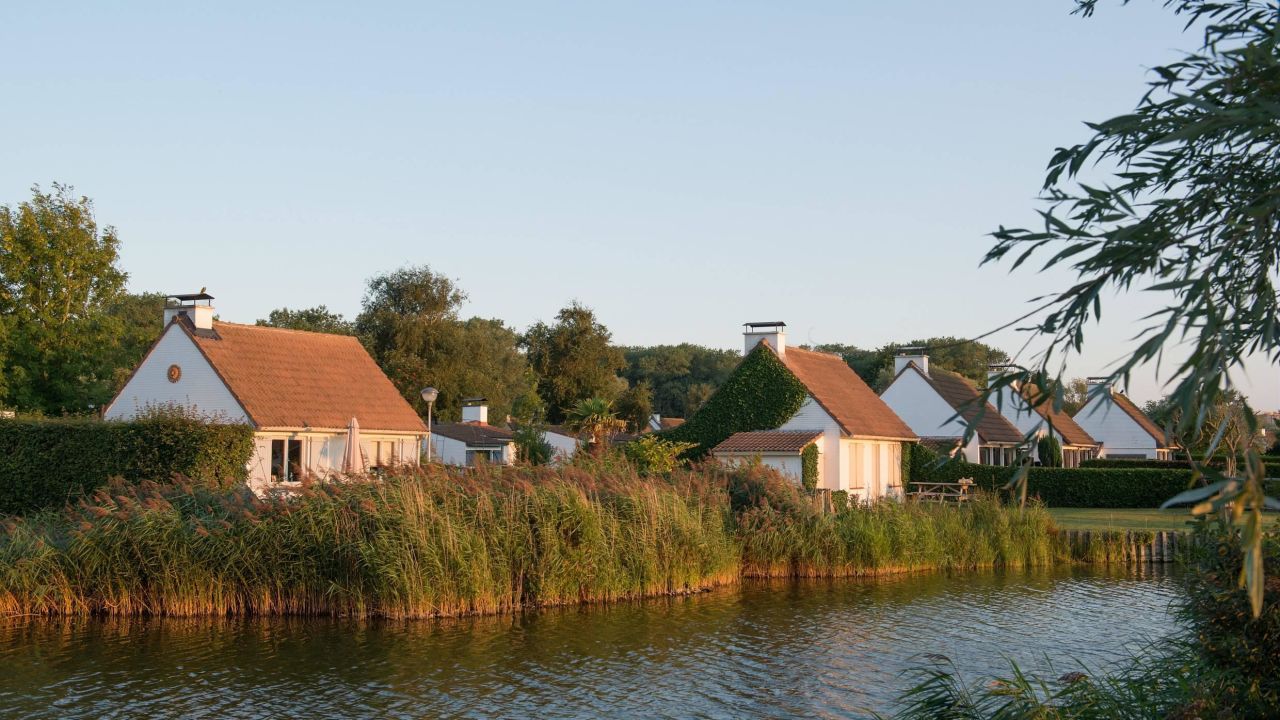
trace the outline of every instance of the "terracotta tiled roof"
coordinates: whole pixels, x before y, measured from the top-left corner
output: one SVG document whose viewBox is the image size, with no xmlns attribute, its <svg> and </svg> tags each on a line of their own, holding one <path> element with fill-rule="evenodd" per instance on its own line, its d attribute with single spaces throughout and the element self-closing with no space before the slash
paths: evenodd
<svg viewBox="0 0 1280 720">
<path fill-rule="evenodd" d="M 1095 446 L 1099 444 L 1068 415 L 1060 410 L 1054 410 L 1052 406 L 1052 399 L 1047 398 L 1039 405 L 1032 408 L 1052 425 L 1053 429 L 1059 433 L 1066 444 L 1081 446 Z M 1022 394 L 1028 405 L 1032 405 L 1031 398 L 1036 396 L 1035 386 L 1027 385 L 1022 390 Z"/>
<path fill-rule="evenodd" d="M 662 430 L 678 427 L 685 422 L 685 418 L 671 418 L 665 417 L 660 419 L 660 426 Z"/>
<path fill-rule="evenodd" d="M 923 372 L 913 361 L 904 371 L 914 370 L 965 420 L 966 424 L 972 424 L 979 414 L 980 406 L 973 402 L 979 397 L 978 392 L 968 379 L 955 373 L 933 367 L 928 373 Z M 991 404 L 987 403 L 980 419 L 976 420 L 976 430 L 981 443 L 1023 443 L 1024 434 L 1005 418 Z"/>
<path fill-rule="evenodd" d="M 214 322 L 212 331 L 195 331 L 187 321 L 178 320 L 258 428 L 288 428 L 345 429 L 354 416 L 363 431 L 425 432 L 427 427 L 355 337 L 221 322 Z"/>
<path fill-rule="evenodd" d="M 740 453 L 758 453 L 765 452 L 798 454 L 823 433 L 819 431 L 753 431 L 736 433 L 723 441 L 714 448 L 711 452 Z"/>
<path fill-rule="evenodd" d="M 784 364 L 808 390 L 818 404 L 826 410 L 849 436 L 873 437 L 891 439 L 914 440 L 918 439 L 908 426 L 893 412 L 839 356 L 789 347 L 782 356 Z"/>
<path fill-rule="evenodd" d="M 958 449 L 963 438 L 959 437 L 927 436 L 920 437 L 920 444 L 924 447 L 940 455 L 949 457 Z"/>
<path fill-rule="evenodd" d="M 467 422 L 468 423 L 436 423 L 433 427 L 434 432 L 438 435 L 463 442 L 467 445 L 475 447 L 502 445 L 512 442 L 514 438 L 514 434 L 508 430 L 487 424 Z"/>
<path fill-rule="evenodd" d="M 1133 419 L 1140 427 L 1154 438 L 1160 448 L 1167 447 L 1169 444 L 1164 431 L 1157 425 L 1123 393 L 1112 392 L 1111 397 L 1115 404 Z"/>
</svg>

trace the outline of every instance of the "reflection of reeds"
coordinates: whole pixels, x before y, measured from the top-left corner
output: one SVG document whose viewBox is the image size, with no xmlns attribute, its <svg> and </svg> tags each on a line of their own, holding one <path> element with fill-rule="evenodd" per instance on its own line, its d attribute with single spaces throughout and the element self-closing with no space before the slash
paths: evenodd
<svg viewBox="0 0 1280 720">
<path fill-rule="evenodd" d="M 354 481 L 312 485 L 291 499 L 260 500 L 247 491 L 221 491 L 195 484 L 116 485 L 60 512 L 0 520 L 0 615 L 219 615 L 277 614 L 418 617 L 499 613 L 527 607 L 616 600 L 696 591 L 736 581 L 739 576 L 838 576 L 911 570 L 1041 566 L 1070 561 L 1043 509 L 1002 508 L 994 498 L 980 498 L 962 508 L 889 503 L 827 515 L 817 514 L 795 488 L 766 469 L 705 466 L 660 479 L 642 479 L 625 467 L 510 468 L 495 466 L 462 472 L 435 467 L 377 482 Z"/>
</svg>

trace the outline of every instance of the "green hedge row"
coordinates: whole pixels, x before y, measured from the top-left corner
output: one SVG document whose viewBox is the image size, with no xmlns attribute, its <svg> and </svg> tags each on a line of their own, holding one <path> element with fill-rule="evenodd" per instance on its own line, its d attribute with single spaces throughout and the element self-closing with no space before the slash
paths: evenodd
<svg viewBox="0 0 1280 720">
<path fill-rule="evenodd" d="M 1153 508 L 1189 487 L 1191 472 L 1184 468 L 1066 468 L 1032 467 L 1028 476 L 1028 497 L 1038 497 L 1051 507 L 1114 508 Z M 939 464 L 937 456 L 918 446 L 912 448 L 911 482 L 953 482 L 963 478 L 972 478 L 980 489 L 1000 491 L 1012 478 L 1016 468 L 972 464 L 954 461 Z"/>
<path fill-rule="evenodd" d="M 1186 460 L 1115 459 L 1109 458 L 1099 458 L 1085 461 L 1081 463 L 1081 467 L 1093 468 L 1130 469 L 1139 468 L 1162 469 L 1190 469 L 1190 463 Z M 1264 465 L 1267 478 L 1280 478 L 1280 462 L 1264 455 Z M 1212 466 L 1221 467 L 1222 462 L 1216 460 L 1210 463 Z"/>
<path fill-rule="evenodd" d="M 128 422 L 105 422 L 88 419 L 0 419 L 0 514 L 19 514 L 62 505 L 69 500 L 103 486 L 109 478 L 119 476 L 133 482 L 144 480 L 169 480 L 175 472 L 202 481 L 225 485 L 243 482 L 253 447 L 253 430 L 245 425 L 212 424 L 188 417 L 169 415 Z"/>
</svg>

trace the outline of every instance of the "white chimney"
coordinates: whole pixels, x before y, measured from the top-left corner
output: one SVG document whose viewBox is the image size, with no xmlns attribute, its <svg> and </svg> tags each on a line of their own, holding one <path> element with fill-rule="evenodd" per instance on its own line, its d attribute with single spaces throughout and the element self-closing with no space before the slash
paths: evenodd
<svg viewBox="0 0 1280 720">
<path fill-rule="evenodd" d="M 185 317 L 195 329 L 206 330 L 212 329 L 214 314 L 214 308 L 211 303 L 214 298 L 203 291 L 199 293 L 167 296 L 164 311 L 164 323 L 166 328 L 176 317 Z"/>
<path fill-rule="evenodd" d="M 488 424 L 488 407 L 486 398 L 466 398 L 462 400 L 462 422 L 467 423 L 471 423 Z"/>
<path fill-rule="evenodd" d="M 767 341 L 779 356 L 785 355 L 786 343 L 785 322 L 779 321 L 761 322 L 745 323 L 744 328 L 744 354 L 749 354 L 762 341 Z"/>
<path fill-rule="evenodd" d="M 898 375 L 908 364 L 913 363 L 922 371 L 927 375 L 929 371 L 929 360 L 924 347 L 906 347 L 899 350 L 894 359 L 894 376 Z"/>
</svg>

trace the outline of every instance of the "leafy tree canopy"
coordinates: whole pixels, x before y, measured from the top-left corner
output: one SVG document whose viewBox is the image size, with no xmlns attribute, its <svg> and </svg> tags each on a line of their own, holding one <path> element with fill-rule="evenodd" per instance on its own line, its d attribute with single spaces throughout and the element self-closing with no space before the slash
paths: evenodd
<svg viewBox="0 0 1280 720">
<path fill-rule="evenodd" d="M 547 409 L 547 416 L 552 423 L 562 422 L 569 410 L 583 400 L 590 398 L 614 399 L 627 387 L 626 383 L 616 373 L 626 365 L 622 350 L 611 344 L 611 333 L 596 317 L 591 309 L 574 302 L 558 312 L 554 325 L 538 322 L 527 331 L 522 340 L 529 361 L 538 379 L 537 389 Z"/>
<path fill-rule="evenodd" d="M 743 358 L 738 351 L 713 349 L 686 343 L 678 345 L 667 345 L 623 348 L 626 365 L 622 374 L 632 387 L 646 382 L 652 391 L 652 411 L 667 417 L 689 418 L 725 380 Z"/>
<path fill-rule="evenodd" d="M 1009 356 L 1004 351 L 981 342 L 946 336 L 909 341 L 889 343 L 875 350 L 867 350 L 850 345 L 826 344 L 815 346 L 815 350 L 841 355 L 853 370 L 878 393 L 886 388 L 893 379 L 894 356 L 903 348 L 922 348 L 929 356 L 930 366 L 954 372 L 968 378 L 980 387 L 985 384 L 989 365 L 1009 362 Z"/>
<path fill-rule="evenodd" d="M 1080 352 L 1088 329 L 1101 318 L 1105 298 L 1138 289 L 1165 301 L 1111 375 L 1123 384 L 1135 368 L 1159 359 L 1176 342 L 1187 351 L 1185 360 L 1172 364 L 1170 403 L 1178 409 L 1182 436 L 1199 436 L 1209 416 L 1196 409 L 1217 407 L 1247 356 L 1260 354 L 1280 363 L 1280 300 L 1276 288 L 1280 249 L 1280 77 L 1280 5 L 1252 0 L 1165 0 L 1164 5 L 1187 20 L 1186 27 L 1200 32 L 1201 46 L 1169 64 L 1153 67 L 1147 88 L 1132 111 L 1087 126 L 1091 135 L 1084 142 L 1058 149 L 1051 158 L 1043 187 L 1040 228 L 999 228 L 986 262 L 1010 261 L 1014 270 L 1036 257 L 1042 270 L 1065 265 L 1077 275 L 1071 286 L 1041 297 L 1028 319 L 1045 346 L 1030 368 L 1001 379 L 995 389 L 1017 381 L 1044 384 L 1060 372 L 1066 355 Z M 1186 497 L 1201 512 L 1221 511 L 1243 520 L 1244 574 L 1255 616 L 1261 612 L 1263 469 L 1255 451 L 1244 451 L 1242 477 L 1226 477 L 1209 470 L 1211 485 Z M 1097 0 L 1081 0 L 1076 11 L 1092 15 Z M 1085 183 L 1079 175 L 1086 166 L 1102 178 Z"/>
<path fill-rule="evenodd" d="M 110 400 L 115 369 L 108 357 L 117 352 L 121 321 L 104 310 L 122 298 L 126 274 L 117 267 L 119 241 L 114 228 L 98 226 L 90 199 L 76 196 L 72 187 L 55 183 L 50 193 L 33 186 L 31 199 L 14 207 L 0 206 L 0 357 L 6 404 L 22 410 L 53 414 L 89 412 Z"/>
<path fill-rule="evenodd" d="M 266 319 L 259 319 L 256 324 L 262 326 L 335 334 L 350 335 L 355 333 L 354 324 L 339 313 L 330 311 L 325 304 L 313 307 L 294 310 L 286 307 L 272 310 Z"/>
</svg>

